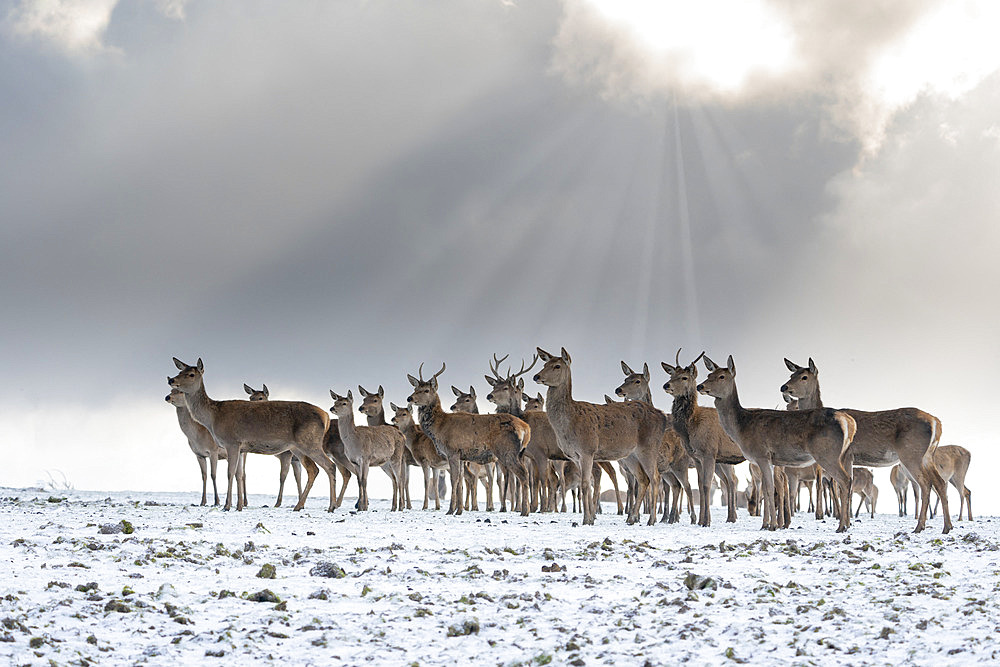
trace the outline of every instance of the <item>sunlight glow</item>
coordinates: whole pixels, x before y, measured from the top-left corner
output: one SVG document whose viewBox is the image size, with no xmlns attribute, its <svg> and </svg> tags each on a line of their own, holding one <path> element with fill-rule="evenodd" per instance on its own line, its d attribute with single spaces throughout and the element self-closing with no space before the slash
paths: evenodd
<svg viewBox="0 0 1000 667">
<path fill-rule="evenodd" d="M 727 94 L 738 93 L 755 74 L 779 75 L 791 68 L 794 48 L 793 32 L 784 19 L 760 0 L 706 0 L 694 3 L 677 0 L 591 0 L 592 5 L 610 22 L 625 29 L 682 84 L 697 86 L 707 85 L 717 92 Z"/>
</svg>

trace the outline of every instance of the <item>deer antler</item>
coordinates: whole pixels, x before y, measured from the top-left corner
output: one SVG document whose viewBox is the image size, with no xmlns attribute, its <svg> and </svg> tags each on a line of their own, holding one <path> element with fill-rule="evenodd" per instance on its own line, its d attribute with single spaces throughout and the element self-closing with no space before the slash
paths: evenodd
<svg viewBox="0 0 1000 667">
<path fill-rule="evenodd" d="M 494 362 L 490 363 L 490 370 L 498 380 L 503 380 L 499 373 L 499 365 L 509 357 L 509 354 L 499 360 L 495 352 L 493 355 Z"/>
<path fill-rule="evenodd" d="M 422 369 L 423 363 L 422 361 L 418 370 L 418 377 L 421 383 L 425 382 L 422 376 Z"/>
<path fill-rule="evenodd" d="M 507 381 L 515 380 L 522 375 L 523 375 L 532 369 L 539 359 L 539 355 L 536 353 L 533 358 L 532 364 L 525 369 L 524 360 L 522 360 L 522 365 L 520 370 L 516 374 L 512 375 L 508 375 Z"/>
<path fill-rule="evenodd" d="M 679 359 L 679 355 L 681 351 L 682 348 L 679 347 L 675 356 L 675 365 L 676 367 L 680 367 Z"/>
<path fill-rule="evenodd" d="M 441 370 L 434 374 L 431 379 L 435 379 L 439 376 L 445 371 L 446 367 L 445 363 L 443 361 Z"/>
<path fill-rule="evenodd" d="M 691 365 L 694 365 L 705 355 L 705 351 L 702 351 L 697 358 L 693 361 Z"/>
</svg>

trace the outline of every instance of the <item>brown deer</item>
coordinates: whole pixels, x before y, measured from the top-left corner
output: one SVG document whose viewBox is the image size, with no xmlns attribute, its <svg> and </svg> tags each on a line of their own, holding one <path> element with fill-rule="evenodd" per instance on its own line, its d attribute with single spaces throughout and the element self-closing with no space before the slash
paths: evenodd
<svg viewBox="0 0 1000 667">
<path fill-rule="evenodd" d="M 637 401 L 601 405 L 574 400 L 572 394 L 571 357 L 564 347 L 557 357 L 537 347 L 537 352 L 545 365 L 534 377 L 534 381 L 548 387 L 546 399 L 549 419 L 563 453 L 580 468 L 582 489 L 592 489 L 593 461 L 618 461 L 636 453 L 635 463 L 628 463 L 638 481 L 637 499 L 645 498 L 649 492 L 651 507 L 649 525 L 655 524 L 659 481 L 658 459 L 663 433 L 667 427 L 666 416 L 648 404 Z M 584 523 L 593 525 L 596 517 L 596 505 L 590 493 L 583 493 Z M 639 521 L 639 503 L 635 502 L 626 523 L 633 524 Z"/>
<path fill-rule="evenodd" d="M 853 467 L 853 482 L 852 487 L 853 493 L 858 494 L 861 498 L 854 514 L 855 518 L 859 515 L 862 504 L 864 504 L 870 513 L 870 517 L 874 518 L 878 496 L 878 489 L 874 482 L 874 478 L 872 473 L 869 469 L 861 467 Z"/>
<path fill-rule="evenodd" d="M 292 469 L 298 493 L 300 496 L 302 490 L 301 479 L 301 464 L 298 458 L 297 459 L 290 450 L 277 455 L 280 463 L 279 482 L 279 488 L 275 507 L 280 507 L 283 499 L 283 490 L 289 469 Z M 260 390 L 256 390 L 244 383 L 244 389 L 248 396 L 248 401 L 265 401 L 269 399 L 269 391 L 265 383 Z M 245 474 L 246 458 L 245 452 L 243 456 L 244 475 Z"/>
<path fill-rule="evenodd" d="M 444 412 L 440 402 L 437 379 L 447 368 L 442 363 L 442 368 L 428 380 L 422 379 L 422 365 L 417 377 L 407 376 L 414 389 L 407 401 L 419 407 L 419 421 L 424 432 L 432 438 L 439 452 L 448 457 L 452 483 L 451 513 L 462 514 L 463 480 L 461 465 L 462 461 L 485 463 L 495 460 L 514 474 L 521 483 L 521 515 L 526 516 L 529 510 L 528 493 L 528 473 L 519 456 L 530 437 L 530 426 L 512 415 L 502 414 L 486 415 Z"/>
<path fill-rule="evenodd" d="M 405 503 L 406 509 L 412 509 L 409 491 L 409 483 L 408 468 L 413 456 L 408 456 L 409 450 L 405 450 L 405 435 L 404 442 L 403 462 L 398 475 L 393 471 L 391 463 L 386 463 L 381 466 L 384 472 L 389 476 L 392 481 L 393 496 L 391 506 L 392 511 L 402 510 Z M 359 410 L 366 418 L 368 426 L 390 426 L 386 419 L 383 405 L 384 393 L 383 387 L 379 385 L 377 392 L 370 392 L 360 385 L 358 386 L 362 401 Z"/>
<path fill-rule="evenodd" d="M 201 472 L 203 489 L 200 505 L 207 505 L 207 481 L 210 467 L 211 480 L 213 484 L 214 500 L 214 506 L 218 506 L 220 502 L 217 487 L 217 460 L 227 458 L 226 450 L 217 444 L 208 430 L 192 418 L 186 404 L 183 392 L 178 389 L 173 389 L 164 399 L 175 407 L 179 425 L 188 442 L 190 448 L 197 458 Z"/>
<path fill-rule="evenodd" d="M 497 483 L 502 512 L 507 512 L 507 489 L 500 474 L 495 462 L 481 463 L 465 461 L 463 467 L 465 497 L 463 501 L 463 507 L 467 510 L 478 511 L 478 486 L 482 484 L 486 497 L 486 512 L 492 512 L 495 508 L 492 493 L 495 481 Z M 470 386 L 470 392 L 466 394 L 452 385 L 452 390 L 456 397 L 455 403 L 448 409 L 452 412 L 459 412 L 469 414 L 479 414 L 477 399 L 474 387 Z"/>
<path fill-rule="evenodd" d="M 331 390 L 330 394 L 334 401 L 331 411 L 336 415 L 338 428 L 347 459 L 353 463 L 357 471 L 359 496 L 358 510 L 363 511 L 369 510 L 369 499 L 367 489 L 369 467 L 388 464 L 391 478 L 395 485 L 400 485 L 405 444 L 405 439 L 400 431 L 394 427 L 386 425 L 366 426 L 355 425 L 352 391 L 345 396 L 340 396 Z M 393 510 L 402 510 L 401 503 L 393 508 Z"/>
<path fill-rule="evenodd" d="M 440 510 L 440 498 L 438 480 L 440 473 L 447 468 L 447 459 L 440 455 L 431 439 L 415 424 L 410 407 L 400 407 L 390 402 L 390 406 L 394 413 L 392 422 L 403 434 L 406 440 L 405 444 L 417 465 L 421 467 L 424 478 L 424 500 L 422 509 L 427 510 L 429 505 L 429 497 L 433 491 L 435 510 Z"/>
<path fill-rule="evenodd" d="M 925 527 L 931 488 L 944 497 L 944 533 L 950 532 L 952 525 L 947 509 L 946 484 L 932 464 L 933 452 L 937 447 L 941 434 L 941 422 L 936 417 L 918 409 L 910 407 L 873 412 L 848 409 L 840 409 L 855 420 L 858 430 L 852 444 L 850 454 L 855 464 L 867 467 L 884 467 L 900 463 L 920 490 L 920 514 L 915 531 L 920 533 Z M 810 358 L 807 367 L 798 366 L 785 358 L 785 364 L 791 372 L 790 378 L 780 389 L 798 400 L 800 408 L 823 408 L 816 364 Z"/>
<path fill-rule="evenodd" d="M 957 520 L 962 521 L 963 507 L 967 507 L 968 519 L 972 522 L 971 501 L 971 491 L 965 486 L 965 479 L 971 460 L 971 453 L 963 447 L 954 445 L 938 446 L 933 455 L 933 461 L 938 473 L 946 482 L 950 482 L 958 490 L 960 498 L 960 509 Z M 938 500 L 936 498 L 934 510 L 932 514 L 936 513 Z"/>
<path fill-rule="evenodd" d="M 327 511 L 335 510 L 336 467 L 323 451 L 324 436 L 329 422 L 328 414 L 316 406 L 301 401 L 275 401 L 253 402 L 238 400 L 216 401 L 207 396 L 203 380 L 204 366 L 200 357 L 195 366 L 190 366 L 173 357 L 173 361 L 180 372 L 168 380 L 169 385 L 184 392 L 187 405 L 192 417 L 208 429 L 216 441 L 226 449 L 228 485 L 225 511 L 232 507 L 232 487 L 237 475 L 239 456 L 242 451 L 275 455 L 290 449 L 300 456 L 307 473 L 307 482 L 294 509 L 302 510 L 318 472 L 318 465 L 326 471 L 330 484 L 330 503 Z M 237 510 L 243 509 L 243 498 L 237 495 Z M 238 484 L 245 489 L 245 483 Z"/>
<path fill-rule="evenodd" d="M 699 497 L 706 500 L 700 503 L 699 526 L 709 526 L 711 522 L 708 498 L 713 476 L 719 469 L 719 464 L 739 464 L 745 460 L 742 452 L 722 427 L 717 410 L 698 405 L 697 384 L 697 361 L 702 357 L 703 353 L 686 367 L 679 363 L 680 348 L 675 356 L 675 366 L 661 361 L 661 366 L 669 374 L 669 379 L 662 387 L 673 398 L 671 412 L 673 425 L 685 450 L 694 461 L 698 477 Z M 721 473 L 727 500 L 727 522 L 737 521 L 736 502 L 736 485 Z"/>
<path fill-rule="evenodd" d="M 688 469 L 694 466 L 694 462 L 688 454 L 673 423 L 673 416 L 667 416 L 667 425 L 662 438 L 658 461 L 659 472 L 665 493 L 663 517 L 660 522 L 676 523 L 679 519 L 681 492 L 686 493 L 692 523 L 696 522 L 692 491 L 689 480 Z M 626 376 L 625 380 L 615 391 L 616 395 L 628 401 L 641 401 L 653 406 L 649 385 L 650 377 L 648 364 L 644 364 L 642 373 L 635 372 L 622 360 L 621 367 Z M 671 507 L 669 501 L 669 491 L 673 491 L 674 500 Z M 604 402 L 609 403 L 607 395 Z"/>
<path fill-rule="evenodd" d="M 847 491 L 843 496 L 849 498 L 851 485 L 850 459 L 846 455 L 855 430 L 854 420 L 843 412 L 827 409 L 786 411 L 744 408 L 740 402 L 736 385 L 736 366 L 730 355 L 726 367 L 720 367 L 708 357 L 703 356 L 709 375 L 697 388 L 699 392 L 714 397 L 719 420 L 724 430 L 739 447 L 745 457 L 761 469 L 762 481 L 763 529 L 773 530 L 778 527 L 775 499 L 774 465 L 800 467 L 816 461 Z M 850 525 L 849 503 L 841 503 L 838 532 L 846 531 Z"/>
<path fill-rule="evenodd" d="M 902 517 L 907 516 L 908 512 L 907 508 L 908 492 L 908 488 L 911 483 L 903 468 L 900 464 L 895 464 L 890 471 L 890 481 L 895 491 L 898 502 L 898 516 Z"/>
</svg>

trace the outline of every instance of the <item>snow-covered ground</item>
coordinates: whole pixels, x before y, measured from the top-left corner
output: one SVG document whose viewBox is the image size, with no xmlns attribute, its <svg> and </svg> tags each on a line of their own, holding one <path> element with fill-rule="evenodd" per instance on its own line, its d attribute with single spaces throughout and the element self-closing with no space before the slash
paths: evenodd
<svg viewBox="0 0 1000 667">
<path fill-rule="evenodd" d="M 957 523 L 952 535 L 940 536 L 940 517 L 921 535 L 910 534 L 915 521 L 887 515 L 859 519 L 847 535 L 835 533 L 836 524 L 799 513 L 788 531 L 759 532 L 760 520 L 741 511 L 739 524 L 727 525 L 719 508 L 709 529 L 688 525 L 627 526 L 607 503 L 595 526 L 578 526 L 579 515 L 468 512 L 459 518 L 432 511 L 389 512 L 386 501 L 374 501 L 374 512 L 326 511 L 323 497 L 311 497 L 305 512 L 261 506 L 273 498 L 251 495 L 251 509 L 238 513 L 194 506 L 195 494 L 59 492 L 0 488 L 0 555 L 4 564 L 0 598 L 0 657 L 12 665 L 75 664 L 349 664 L 654 665 L 691 661 L 695 664 L 957 664 L 1000 661 L 1000 615 L 995 596 L 1000 584 L 1000 518 Z M 101 533 L 121 521 L 134 527 L 132 534 Z M 258 577 L 268 563 L 275 578 Z"/>
</svg>

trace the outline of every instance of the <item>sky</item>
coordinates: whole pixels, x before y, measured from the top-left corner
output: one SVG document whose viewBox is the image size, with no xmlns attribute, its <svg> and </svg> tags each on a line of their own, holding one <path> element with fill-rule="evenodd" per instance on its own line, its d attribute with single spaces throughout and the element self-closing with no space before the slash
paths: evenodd
<svg viewBox="0 0 1000 667">
<path fill-rule="evenodd" d="M 827 405 L 875 410 L 914 405 L 942 418 L 945 444 L 962 444 L 974 454 L 969 481 L 982 511 L 1000 511 L 1000 497 L 976 471 L 1000 462 L 992 447 L 998 335 L 1000 172 L 1000 6 L 993 2 L 722 0 L 441 1 L 0 0 L 0 306 L 0 441 L 8 455 L 0 485 L 27 486 L 55 478 L 81 489 L 198 490 L 198 469 L 164 398 L 173 358 L 206 363 L 206 387 L 212 398 L 243 398 L 242 384 L 267 383 L 273 399 L 306 400 L 329 408 L 328 390 L 384 385 L 388 399 L 400 404 L 410 391 L 405 374 L 446 361 L 442 400 L 450 405 L 448 385 L 477 386 L 483 411 L 491 354 L 530 358 L 536 346 L 571 351 L 576 398 L 599 401 L 622 381 L 619 361 L 653 367 L 654 401 L 669 410 L 658 361 L 734 355 L 744 405 L 776 408 L 787 372 L 781 359 L 816 360 Z M 271 492 L 277 465 L 259 458 L 251 467 L 251 491 Z"/>
</svg>

